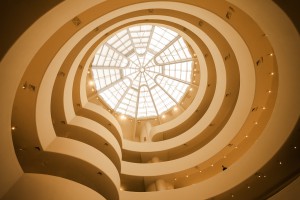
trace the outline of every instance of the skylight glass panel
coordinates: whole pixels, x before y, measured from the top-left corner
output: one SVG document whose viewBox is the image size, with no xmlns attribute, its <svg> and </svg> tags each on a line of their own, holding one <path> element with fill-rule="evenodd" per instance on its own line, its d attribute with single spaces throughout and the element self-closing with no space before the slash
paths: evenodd
<svg viewBox="0 0 300 200">
<path fill-rule="evenodd" d="M 190 53 L 186 44 L 182 38 L 178 38 L 177 40 L 173 40 L 173 42 L 168 45 L 162 52 L 155 57 L 156 62 L 161 65 L 166 64 L 175 63 L 175 62 L 192 60 L 192 57 Z"/>
<path fill-rule="evenodd" d="M 165 112 L 175 105 L 181 100 L 187 89 L 191 80 L 193 61 L 187 45 L 183 39 L 175 32 L 165 27 L 152 25 L 136 25 L 124 29 L 109 38 L 96 52 L 92 64 L 92 73 L 95 83 L 95 87 L 103 101 L 112 109 L 118 113 L 127 115 L 134 118 L 142 118 L 155 117 Z"/>
<path fill-rule="evenodd" d="M 193 62 L 191 61 L 187 61 L 187 62 L 171 64 L 169 65 L 165 65 L 164 68 L 164 74 L 167 76 L 175 78 L 175 79 L 179 79 L 188 83 L 191 81 L 192 71 L 192 66 Z"/>
</svg>

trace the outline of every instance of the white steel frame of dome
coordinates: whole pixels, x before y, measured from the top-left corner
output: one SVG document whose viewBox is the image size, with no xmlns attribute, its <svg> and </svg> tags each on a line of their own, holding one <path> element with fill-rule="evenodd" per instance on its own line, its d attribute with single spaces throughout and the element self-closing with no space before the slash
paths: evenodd
<svg viewBox="0 0 300 200">
<path fill-rule="evenodd" d="M 111 109 L 118 113 L 130 116 L 134 118 L 148 118 L 158 116 L 180 102 L 191 82 L 193 62 L 194 62 L 189 49 L 182 37 L 175 32 L 165 27 L 154 25 L 135 25 L 122 30 L 113 36 L 100 46 L 95 55 L 92 65 L 92 69 L 95 86 L 99 96 L 108 104 Z"/>
</svg>

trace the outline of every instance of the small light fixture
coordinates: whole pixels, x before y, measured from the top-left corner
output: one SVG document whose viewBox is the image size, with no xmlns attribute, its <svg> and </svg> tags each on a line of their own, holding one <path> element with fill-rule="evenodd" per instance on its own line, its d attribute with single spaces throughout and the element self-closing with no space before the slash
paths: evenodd
<svg viewBox="0 0 300 200">
<path fill-rule="evenodd" d="M 163 120 L 166 116 L 164 115 L 162 115 Z"/>
<path fill-rule="evenodd" d="M 279 165 L 282 165 L 282 161 L 279 161 Z"/>
<path fill-rule="evenodd" d="M 276 73 L 273 72 L 271 72 L 270 75 L 272 76 Z"/>
<path fill-rule="evenodd" d="M 258 122 L 256 121 L 253 123 L 256 125 L 258 125 Z"/>
<path fill-rule="evenodd" d="M 122 120 L 124 120 L 128 118 L 124 115 L 121 115 L 120 118 Z"/>
<path fill-rule="evenodd" d="M 202 170 L 199 170 L 200 173 L 202 173 Z"/>
<path fill-rule="evenodd" d="M 248 138 L 250 136 L 247 135 L 244 137 Z"/>
<path fill-rule="evenodd" d="M 273 53 L 268 54 L 271 56 L 273 56 Z"/>
<path fill-rule="evenodd" d="M 186 178 L 190 177 L 188 176 L 190 175 L 186 175 Z"/>
<path fill-rule="evenodd" d="M 215 166 L 213 165 L 215 164 L 211 164 L 211 167 Z"/>
<path fill-rule="evenodd" d="M 194 89 L 192 88 L 188 89 L 191 91 Z"/>
<path fill-rule="evenodd" d="M 252 187 L 249 186 L 246 188 L 250 189 Z"/>
<path fill-rule="evenodd" d="M 265 105 L 264 107 L 262 107 L 263 110 L 267 110 L 266 109 Z"/>
<path fill-rule="evenodd" d="M 297 149 L 297 146 L 292 147 L 295 149 Z"/>
<path fill-rule="evenodd" d="M 266 91 L 270 94 L 273 92 L 270 90 Z"/>
<path fill-rule="evenodd" d="M 12 126 L 11 129 L 12 130 L 14 131 L 16 128 L 15 126 Z"/>
<path fill-rule="evenodd" d="M 173 110 L 176 111 L 179 109 L 176 107 L 175 106 Z"/>
<path fill-rule="evenodd" d="M 91 79 L 89 82 L 90 87 L 91 86 L 95 85 L 94 84 L 94 83 Z"/>
<path fill-rule="evenodd" d="M 226 154 L 225 156 L 224 154 L 223 158 L 227 158 Z"/>
<path fill-rule="evenodd" d="M 27 87 L 27 82 L 26 82 L 22 85 L 22 89 L 26 89 Z"/>
<path fill-rule="evenodd" d="M 174 178 L 174 181 L 178 180 L 176 179 L 178 178 Z"/>
</svg>

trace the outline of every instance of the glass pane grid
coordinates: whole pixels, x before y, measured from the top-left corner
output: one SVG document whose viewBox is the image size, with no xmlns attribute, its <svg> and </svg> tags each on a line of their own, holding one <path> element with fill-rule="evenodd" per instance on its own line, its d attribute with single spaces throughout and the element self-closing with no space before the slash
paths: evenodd
<svg viewBox="0 0 300 200">
<path fill-rule="evenodd" d="M 117 112 L 123 114 L 133 117 L 141 118 L 154 117 L 168 110 L 179 102 L 186 91 L 191 80 L 192 68 L 192 59 L 188 48 L 184 40 L 175 32 L 164 27 L 149 25 L 138 25 L 124 29 L 112 37 L 97 50 L 92 65 L 92 73 L 95 83 L 96 90 L 99 92 L 99 96 L 113 109 Z"/>
</svg>

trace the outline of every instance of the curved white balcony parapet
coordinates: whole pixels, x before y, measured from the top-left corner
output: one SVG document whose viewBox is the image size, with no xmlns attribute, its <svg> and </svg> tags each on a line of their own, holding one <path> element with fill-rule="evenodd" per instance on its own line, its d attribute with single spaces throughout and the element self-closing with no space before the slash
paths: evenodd
<svg viewBox="0 0 300 200">
<path fill-rule="evenodd" d="M 104 127 L 100 124 L 92 120 L 80 116 L 76 116 L 68 123 L 71 125 L 77 126 L 81 128 L 83 128 L 96 134 L 100 137 L 104 139 L 104 143 L 102 145 L 103 147 L 103 151 L 100 151 L 103 153 L 108 157 L 111 159 L 118 169 L 122 168 L 121 167 L 122 154 L 120 145 L 119 144 L 115 137 Z M 93 143 L 96 141 L 91 141 L 89 142 L 85 140 L 93 140 L 96 138 L 88 138 L 83 133 L 80 137 L 79 141 L 85 141 L 86 144 Z M 100 143 L 99 146 L 101 146 Z"/>
<path fill-rule="evenodd" d="M 84 199 L 95 200 L 106 200 L 103 196 L 95 191 L 74 181 L 59 177 L 45 174 L 24 173 L 23 175 L 10 190 L 2 199 L 4 200 L 19 199 L 27 200 L 34 199 L 65 199 L 80 200 Z"/>
<path fill-rule="evenodd" d="M 60 154 L 68 156 L 79 159 L 92 165 L 99 169 L 99 171 L 95 171 L 95 176 L 97 176 L 97 172 L 101 172 L 101 176 L 105 177 L 99 177 L 99 185 L 101 182 L 101 187 L 98 188 L 100 192 L 105 198 L 112 199 L 120 199 L 118 194 L 120 183 L 120 178 L 119 173 L 117 169 L 107 156 L 102 153 L 96 149 L 92 147 L 81 142 L 60 137 L 56 137 L 56 139 L 47 147 L 46 151 Z M 109 179 L 112 183 L 111 185 L 107 182 Z M 68 170 L 76 170 L 76 165 L 74 168 Z M 111 188 L 113 184 L 115 188 Z"/>
</svg>

